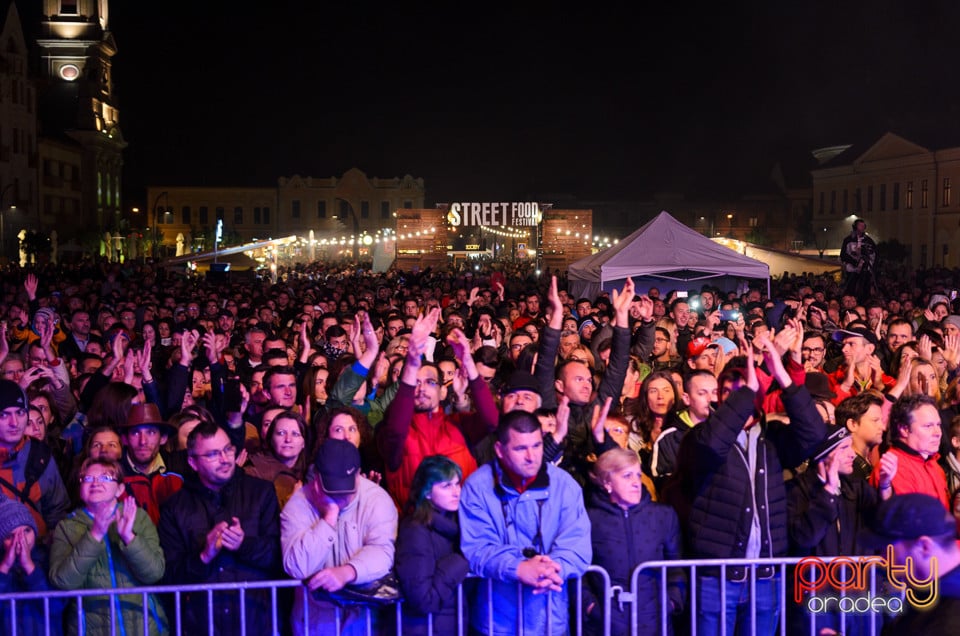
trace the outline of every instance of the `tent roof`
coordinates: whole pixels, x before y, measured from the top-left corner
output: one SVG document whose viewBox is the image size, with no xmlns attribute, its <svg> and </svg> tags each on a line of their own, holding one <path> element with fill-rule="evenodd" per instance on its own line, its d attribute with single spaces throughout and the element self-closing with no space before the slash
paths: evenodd
<svg viewBox="0 0 960 636">
<path fill-rule="evenodd" d="M 744 278 L 769 278 L 769 266 L 765 263 L 742 255 L 714 242 L 679 222 L 664 210 L 656 217 L 614 246 L 571 264 L 569 272 L 570 279 L 600 282 L 622 279 L 631 276 L 657 275 L 688 280 L 726 275 Z"/>
</svg>

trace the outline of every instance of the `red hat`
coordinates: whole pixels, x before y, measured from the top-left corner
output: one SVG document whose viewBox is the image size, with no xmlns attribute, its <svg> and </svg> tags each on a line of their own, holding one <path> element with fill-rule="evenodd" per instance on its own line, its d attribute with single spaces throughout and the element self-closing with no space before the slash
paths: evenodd
<svg viewBox="0 0 960 636">
<path fill-rule="evenodd" d="M 705 336 L 701 336 L 690 341 L 687 346 L 687 357 L 692 358 L 700 356 L 708 348 L 712 346 L 715 347 L 719 347 L 720 345 L 709 338 Z"/>
</svg>

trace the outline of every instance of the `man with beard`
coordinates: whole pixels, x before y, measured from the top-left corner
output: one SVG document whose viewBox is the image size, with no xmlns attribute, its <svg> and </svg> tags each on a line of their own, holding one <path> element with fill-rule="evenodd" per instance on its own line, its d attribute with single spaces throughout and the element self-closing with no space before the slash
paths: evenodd
<svg viewBox="0 0 960 636">
<path fill-rule="evenodd" d="M 169 435 L 175 434 L 175 429 L 162 419 L 159 409 L 154 403 L 132 405 L 124 426 L 120 430 L 123 452 L 120 462 L 124 484 L 139 506 L 145 509 L 155 525 L 159 522 L 161 505 L 181 488 L 183 483 L 183 466 L 171 466 L 171 458 L 162 448 L 167 442 Z"/>
</svg>

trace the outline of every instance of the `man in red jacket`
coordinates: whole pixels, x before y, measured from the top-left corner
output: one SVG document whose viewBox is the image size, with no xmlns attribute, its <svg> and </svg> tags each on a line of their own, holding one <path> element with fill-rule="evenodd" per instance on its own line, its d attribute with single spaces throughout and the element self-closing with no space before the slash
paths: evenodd
<svg viewBox="0 0 960 636">
<path fill-rule="evenodd" d="M 940 416 L 933 398 L 925 395 L 915 395 L 901 398 L 893 406 L 890 413 L 889 426 L 894 432 L 895 440 L 892 447 L 882 456 L 871 477 L 871 482 L 883 494 L 892 489 L 895 494 L 920 493 L 934 497 L 941 502 L 946 510 L 950 510 L 945 473 L 939 462 L 939 449 L 942 433 Z"/>
<path fill-rule="evenodd" d="M 440 372 L 434 363 L 422 360 L 439 319 L 440 308 L 434 308 L 428 314 L 418 317 L 410 335 L 409 348 L 400 377 L 398 391 L 376 431 L 377 445 L 386 463 L 386 487 L 401 510 L 406 504 L 413 475 L 424 457 L 438 454 L 448 457 L 459 465 L 465 479 L 478 467 L 469 448 L 497 428 L 498 416 L 497 408 L 489 388 L 477 370 L 466 336 L 458 329 L 454 329 L 448 340 L 460 362 L 472 395 L 476 412 L 447 415 L 441 405 L 447 389 L 442 383 Z"/>
</svg>

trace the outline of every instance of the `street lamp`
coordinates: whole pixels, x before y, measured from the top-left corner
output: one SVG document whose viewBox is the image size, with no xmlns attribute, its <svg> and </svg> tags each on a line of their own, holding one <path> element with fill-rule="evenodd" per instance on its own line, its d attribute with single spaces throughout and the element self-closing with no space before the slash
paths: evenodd
<svg viewBox="0 0 960 636">
<path fill-rule="evenodd" d="M 163 191 L 155 197 L 152 208 L 154 216 L 152 250 L 152 256 L 155 261 L 157 257 L 158 219 L 158 205 L 160 198 L 168 198 L 168 191 Z M 166 203 L 169 203 L 168 199 Z"/>
<path fill-rule="evenodd" d="M 0 256 L 5 256 L 7 252 L 7 247 L 4 224 L 6 208 L 2 207 L 3 199 L 7 192 L 16 185 L 16 181 L 10 183 L 1 190 L 0 191 Z M 9 206 L 9 209 L 16 209 L 15 202 Z"/>
</svg>

